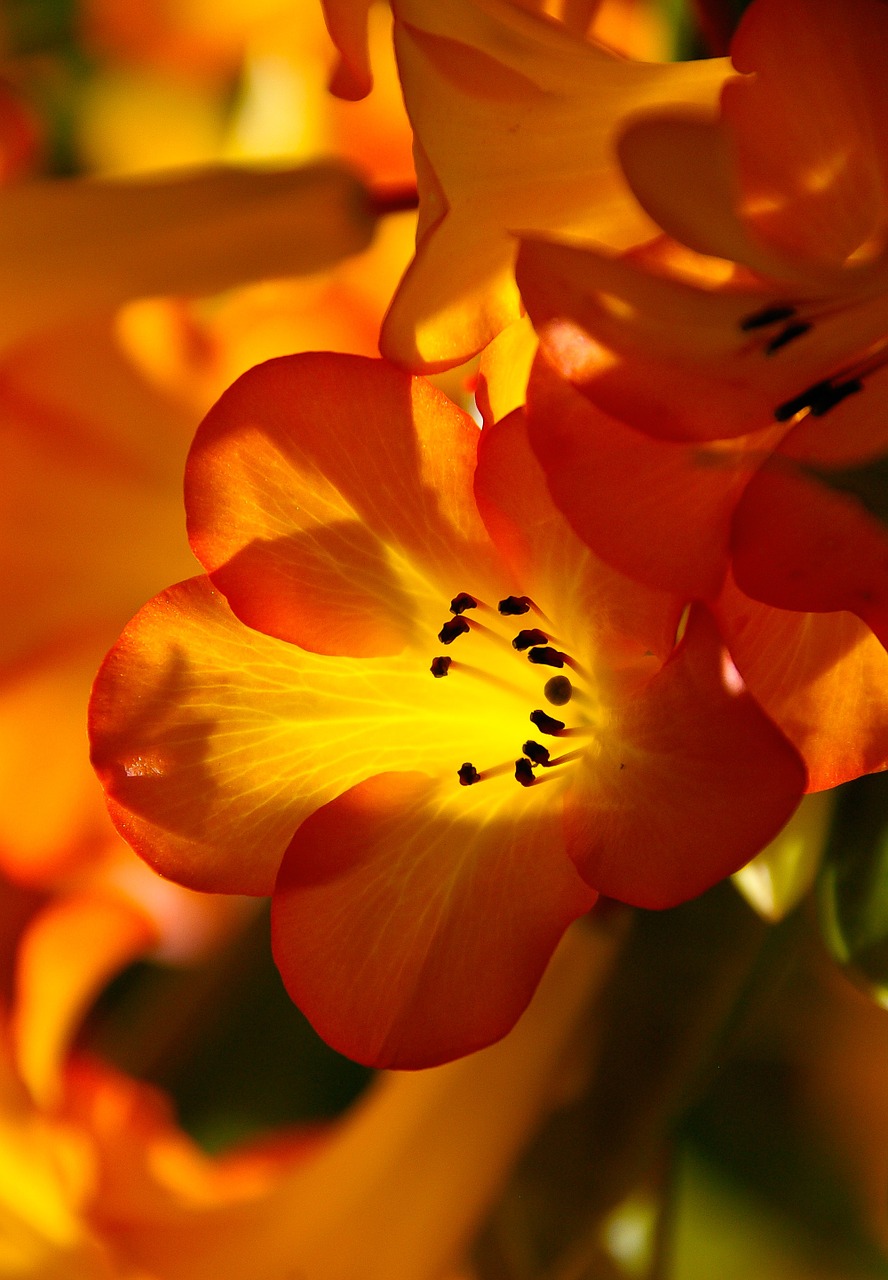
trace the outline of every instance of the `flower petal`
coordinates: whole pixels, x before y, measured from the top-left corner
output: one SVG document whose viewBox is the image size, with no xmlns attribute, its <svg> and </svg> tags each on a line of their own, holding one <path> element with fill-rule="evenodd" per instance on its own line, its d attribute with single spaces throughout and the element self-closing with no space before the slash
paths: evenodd
<svg viewBox="0 0 888 1280">
<path fill-rule="evenodd" d="M 525 1008 L 567 924 L 590 908 L 596 896 L 582 883 L 564 853 L 557 806 L 546 798 L 547 788 L 515 788 L 499 805 L 484 793 L 484 785 L 444 797 L 439 783 L 419 773 L 393 773 L 370 778 L 316 812 L 299 828 L 282 865 L 273 903 L 274 954 L 291 996 L 327 1041 L 345 1054 L 378 1067 L 427 1067 L 478 1049 L 505 1035 Z"/>
<path fill-rule="evenodd" d="M 588 750 L 577 764 L 565 800 L 565 826 L 568 849 L 583 877 L 603 894 L 639 906 L 661 909 L 694 897 L 739 868 L 763 848 L 788 820 L 806 788 L 806 771 L 796 751 L 726 668 L 721 639 L 707 611 L 693 610 L 683 642 L 657 676 L 614 719 L 613 731 L 601 737 L 598 750 Z"/>
<path fill-rule="evenodd" d="M 733 659 L 750 692 L 801 753 L 809 770 L 809 791 L 819 791 L 888 766 L 888 653 L 865 624 L 849 612 L 809 613 L 777 609 L 750 599 L 729 578 L 717 606 L 719 621 Z"/>
<path fill-rule="evenodd" d="M 457 793 L 456 773 L 462 761 L 476 758 L 483 769 L 517 754 L 534 690 L 533 669 L 527 664 L 526 693 L 473 679 L 469 668 L 446 680 L 433 680 L 428 667 L 436 641 L 391 659 L 318 656 L 244 626 L 206 579 L 199 577 L 158 596 L 137 615 L 109 655 L 95 684 L 90 716 L 94 764 L 103 782 L 114 823 L 137 851 L 166 876 L 197 889 L 259 894 L 271 891 L 278 864 L 299 823 L 317 807 L 380 769 L 420 768 L 437 775 L 448 774 Z M 478 652 L 487 668 L 500 656 L 502 640 L 498 648 Z"/>
<path fill-rule="evenodd" d="M 888 431 L 884 409 L 888 406 L 888 377 L 883 373 L 867 381 L 864 391 L 838 404 L 821 420 L 807 414 L 759 471 L 742 496 L 734 519 L 732 542 L 734 572 L 741 590 L 763 602 L 781 608 L 805 611 L 850 610 L 864 620 L 888 644 L 888 517 L 884 497 L 884 472 Z"/>
<path fill-rule="evenodd" d="M 723 114 L 736 151 L 746 219 L 755 232 L 779 250 L 821 269 L 840 268 L 859 251 L 883 250 L 888 223 L 888 161 L 884 150 L 888 131 L 888 86 L 883 53 L 888 42 L 888 11 L 880 0 L 849 0 L 838 7 L 829 0 L 760 0 L 746 12 L 731 47 L 737 70 L 752 74 L 728 83 L 723 100 Z"/>
<path fill-rule="evenodd" d="M 536 362 L 528 391 L 528 414 L 531 444 L 546 474 L 552 496 L 577 533 L 603 560 L 640 582 L 688 596 L 710 597 L 718 593 L 728 562 L 728 545 L 734 508 L 770 437 L 769 433 L 707 446 L 656 441 L 604 414 L 555 373 L 542 355 Z"/>
<path fill-rule="evenodd" d="M 11 1029 L 19 1070 L 39 1108 L 54 1106 L 60 1099 L 61 1072 L 70 1041 L 84 1012 L 97 993 L 124 966 L 150 949 L 157 939 L 157 930 L 143 911 L 115 894 L 92 891 L 68 896 L 50 904 L 33 919 L 25 933 L 19 952 L 16 979 L 16 1005 Z"/>
<path fill-rule="evenodd" d="M 663 660 L 672 650 L 684 600 L 637 584 L 600 561 L 576 535 L 552 501 L 541 466 L 531 449 L 524 414 L 517 412 L 482 431 L 475 482 L 477 504 L 495 545 L 532 592 L 535 602 L 562 627 L 573 627 L 592 638 L 590 644 L 598 659 L 612 667 L 654 655 Z"/>
<path fill-rule="evenodd" d="M 687 101 L 713 104 L 727 68 L 723 61 L 657 65 L 622 60 L 544 17 L 502 0 L 398 0 L 396 42 L 408 113 L 432 174 L 436 213 L 419 240 L 416 259 L 397 293 L 383 329 L 381 348 L 389 358 L 414 369 L 440 368 L 463 362 L 520 313 L 512 272 L 515 252 L 514 231 L 558 232 L 623 247 L 651 236 L 651 223 L 629 196 L 612 149 L 616 133 L 625 115 L 656 103 Z M 420 172 L 421 200 L 426 201 L 429 186 Z"/>
<path fill-rule="evenodd" d="M 209 414 L 198 432 L 188 465 L 185 493 L 193 548 L 238 616 L 249 625 L 317 652 L 361 656 L 398 653 L 416 634 L 426 613 L 439 626 L 450 599 L 464 588 L 465 566 L 471 565 L 476 591 L 495 591 L 502 575 L 474 507 L 471 488 L 478 437 L 477 426 L 437 390 L 379 361 L 342 355 L 308 354 L 270 361 L 242 377 Z"/>
<path fill-rule="evenodd" d="M 64 181 L 21 184 L 0 192 L 0 241 L 3 245 L 4 277 L 0 345 L 6 345 L 37 329 L 44 329 L 67 318 L 112 308 L 131 298 L 167 293 L 207 293 L 254 279 L 319 270 L 369 245 L 375 220 L 364 186 L 350 171 L 330 162 L 276 173 L 212 169 L 187 177 L 111 182 Z"/>
</svg>

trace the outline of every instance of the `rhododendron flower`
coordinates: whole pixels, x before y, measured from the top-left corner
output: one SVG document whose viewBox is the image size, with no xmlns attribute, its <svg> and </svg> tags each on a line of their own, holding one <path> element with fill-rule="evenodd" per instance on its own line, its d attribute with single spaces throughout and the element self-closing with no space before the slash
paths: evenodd
<svg viewBox="0 0 888 1280">
<path fill-rule="evenodd" d="M 756 0 L 746 13 L 731 50 L 740 76 L 726 84 L 718 120 L 663 114 L 632 126 L 622 141 L 621 156 L 634 191 L 659 226 L 672 238 L 621 259 L 538 242 L 527 244 L 521 274 L 523 291 L 551 363 L 599 407 L 650 436 L 657 446 L 628 443 L 624 483 L 634 487 L 637 466 L 649 474 L 665 518 L 649 525 L 653 496 L 627 510 L 619 482 L 596 516 L 580 494 L 581 481 L 552 457 L 550 475 L 578 528 L 583 519 L 606 526 L 615 507 L 628 517 L 602 535 L 618 547 L 617 562 L 652 581 L 711 597 L 718 590 L 729 560 L 742 591 L 768 604 L 800 611 L 852 610 L 884 640 L 888 639 L 888 546 L 879 473 L 864 465 L 885 455 L 888 192 L 886 94 L 882 50 L 888 38 L 888 10 L 880 0 L 855 0 L 838 8 L 824 0 Z M 591 438 L 586 453 L 589 468 L 600 466 Z M 548 450 L 540 432 L 540 457 Z"/>
<path fill-rule="evenodd" d="M 207 416 L 189 458 L 186 487 L 191 544 L 209 573 L 157 596 L 132 622 L 99 673 L 91 713 L 94 757 L 119 831 L 162 873 L 196 888 L 273 895 L 275 959 L 295 1000 L 334 1047 L 373 1064 L 424 1066 L 487 1044 L 515 1023 L 568 922 L 590 909 L 597 891 L 644 906 L 664 907 L 699 893 L 752 857 L 789 817 L 806 784 L 799 757 L 726 669 L 719 635 L 706 611 L 694 609 L 681 642 L 675 640 L 682 599 L 635 586 L 594 559 L 552 506 L 517 414 L 480 435 L 474 423 L 433 388 L 377 361 L 321 354 L 272 361 L 245 375 Z"/>
<path fill-rule="evenodd" d="M 505 0 L 395 0 L 395 40 L 406 104 L 415 133 L 420 209 L 417 254 L 394 299 L 381 336 L 382 354 L 412 369 L 436 369 L 458 364 L 478 351 L 521 311 L 513 274 L 517 230 L 544 232 L 624 247 L 650 237 L 655 228 L 633 198 L 617 162 L 613 143 L 628 114 L 663 103 L 713 104 L 728 66 L 723 60 L 670 64 L 641 63 L 622 59 L 564 24 Z"/>
<path fill-rule="evenodd" d="M 269 1135 L 270 1139 L 210 1159 L 176 1124 L 164 1094 L 70 1048 L 81 1017 L 104 983 L 152 942 L 151 930 L 131 907 L 109 895 L 85 894 L 40 909 L 25 924 L 15 956 L 15 989 L 11 1010 L 0 1010 L 0 1271 L 19 1280 L 132 1280 L 136 1275 L 174 1280 L 286 1280 L 299 1273 L 321 1280 L 398 1277 L 404 1280 L 453 1280 L 471 1239 L 526 1141 L 565 1095 L 564 1076 L 577 1073 L 574 1038 L 592 997 L 607 978 L 615 951 L 614 931 L 583 931 L 566 938 L 527 1016 L 503 1044 L 438 1071 L 380 1078 L 337 1122 Z M 8 930 L 18 909 L 0 880 L 0 913 Z"/>
</svg>

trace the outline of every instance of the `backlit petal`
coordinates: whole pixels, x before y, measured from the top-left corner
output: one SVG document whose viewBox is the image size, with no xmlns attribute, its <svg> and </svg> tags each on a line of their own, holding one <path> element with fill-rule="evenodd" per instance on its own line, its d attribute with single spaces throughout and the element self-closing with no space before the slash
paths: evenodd
<svg viewBox="0 0 888 1280">
<path fill-rule="evenodd" d="M 737 70 L 756 73 L 730 83 L 723 98 L 723 114 L 736 149 L 745 213 L 751 227 L 781 250 L 822 269 L 839 268 L 862 251 L 863 261 L 884 249 L 888 222 L 888 97 L 884 53 L 888 40 L 888 11 L 880 0 L 851 0 L 838 6 L 827 0 L 760 0 L 747 11 L 731 48 Z"/>
<path fill-rule="evenodd" d="M 771 437 L 768 431 L 746 439 L 709 445 L 657 441 L 603 414 L 573 387 L 556 374 L 542 355 L 536 362 L 528 391 L 528 412 L 531 444 L 545 471 L 553 498 L 578 534 L 606 562 L 639 581 L 687 596 L 707 597 L 718 593 L 727 565 L 731 521 L 737 500 Z"/>
<path fill-rule="evenodd" d="M 361 656 L 398 653 L 416 634 L 426 612 L 440 627 L 450 599 L 463 587 L 464 566 L 471 564 L 475 591 L 494 592 L 495 559 L 474 507 L 471 488 L 478 434 L 476 425 L 437 390 L 379 361 L 341 355 L 311 354 L 273 360 L 243 376 L 208 415 L 196 438 L 187 469 L 186 497 L 193 548 L 236 613 L 249 625 L 317 652 Z"/>
<path fill-rule="evenodd" d="M 374 776 L 316 812 L 299 829 L 287 853 L 275 891 L 273 925 L 275 957 L 291 996 L 329 1043 L 350 1056 L 375 1066 L 422 1067 L 473 1051 L 501 1037 L 525 1008 L 565 927 L 591 906 L 596 896 L 580 880 L 563 851 L 557 806 L 548 801 L 548 787 L 511 788 L 502 804 L 484 794 L 484 785 L 444 795 L 439 783 L 417 772 Z"/>
<path fill-rule="evenodd" d="M 621 118 L 646 106 L 682 100 L 713 105 L 727 67 L 723 61 L 660 65 L 624 61 L 551 21 L 502 0 L 398 0 L 396 41 L 408 113 L 444 203 L 419 240 L 416 258 L 394 300 L 383 331 L 382 351 L 410 368 L 438 368 L 463 362 L 520 313 L 512 272 L 515 250 L 513 232 L 533 230 L 603 241 L 620 248 L 649 237 L 654 228 L 630 197 L 612 149 Z M 421 172 L 421 198 L 427 196 Z"/>
<path fill-rule="evenodd" d="M 578 761 L 565 802 L 565 827 L 569 851 L 585 879 L 606 895 L 639 906 L 663 909 L 695 896 L 738 869 L 774 837 L 798 804 L 806 785 L 806 772 L 795 750 L 760 709 L 727 666 L 721 640 L 710 616 L 702 608 L 692 613 L 682 645 L 643 692 L 622 708 L 611 730 Z"/>
<path fill-rule="evenodd" d="M 867 626 L 849 612 L 809 613 L 777 609 L 747 598 L 729 578 L 717 607 L 719 620 L 734 662 L 752 694 L 800 752 L 809 770 L 809 790 L 818 791 L 888 766 L 888 654 Z"/>
</svg>

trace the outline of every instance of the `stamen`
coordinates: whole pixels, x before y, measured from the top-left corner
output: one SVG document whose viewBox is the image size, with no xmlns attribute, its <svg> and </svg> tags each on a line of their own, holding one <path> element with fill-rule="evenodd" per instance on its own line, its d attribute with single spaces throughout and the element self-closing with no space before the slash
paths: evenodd
<svg viewBox="0 0 888 1280">
<path fill-rule="evenodd" d="M 464 762 L 457 772 L 459 780 L 461 786 L 470 786 L 480 781 L 480 776 L 477 770 L 473 764 L 469 762 Z"/>
<path fill-rule="evenodd" d="M 535 645 L 546 644 L 549 637 L 544 633 L 538 629 L 525 629 L 519 632 L 517 636 L 512 640 L 512 647 L 521 652 Z"/>
<path fill-rule="evenodd" d="M 812 415 L 820 418 L 848 397 L 863 390 L 863 382 L 856 378 L 832 386 L 813 401 L 810 406 Z"/>
<path fill-rule="evenodd" d="M 441 643 L 448 645 L 452 643 L 457 637 L 470 631 L 470 626 L 467 620 L 460 616 L 457 616 L 445 622 L 437 637 Z"/>
<path fill-rule="evenodd" d="M 849 396 L 863 390 L 863 384 L 860 378 L 853 378 L 837 384 L 828 379 L 822 380 L 810 386 L 803 392 L 778 406 L 773 413 L 777 422 L 787 421 L 807 408 L 815 416 L 824 416 L 827 412 Z"/>
<path fill-rule="evenodd" d="M 531 663 L 559 668 L 563 668 L 565 655 L 550 646 L 531 648 L 527 656 Z"/>
<path fill-rule="evenodd" d="M 577 749 L 566 753 L 549 761 L 550 768 L 581 758 L 585 753 L 585 749 Z"/>
<path fill-rule="evenodd" d="M 522 786 L 527 787 L 532 786 L 536 780 L 533 771 L 532 763 L 527 758 L 523 757 L 515 761 L 515 778 Z"/>
<path fill-rule="evenodd" d="M 527 596 L 518 597 L 514 596 L 509 596 L 499 601 L 497 608 L 500 614 L 507 616 L 519 616 L 525 614 L 531 610 L 532 603 Z"/>
<path fill-rule="evenodd" d="M 544 695 L 551 705 L 562 706 L 570 701 L 574 691 L 570 681 L 567 676 L 553 676 L 544 687 Z"/>
<path fill-rule="evenodd" d="M 450 667 L 452 663 L 452 659 L 447 656 L 437 656 L 432 661 L 430 668 L 431 673 L 436 679 L 447 676 Z"/>
<path fill-rule="evenodd" d="M 739 324 L 741 331 L 748 332 L 769 326 L 791 318 L 797 314 L 795 307 L 787 304 L 775 304 L 766 306 L 760 310 L 752 313 L 742 319 Z"/>
<path fill-rule="evenodd" d="M 538 765 L 548 765 L 550 758 L 550 753 L 548 749 L 533 740 L 528 740 L 523 744 L 522 749 L 523 753 L 534 763 Z"/>
<path fill-rule="evenodd" d="M 803 321 L 799 321 L 788 325 L 784 329 L 768 342 L 764 349 L 766 355 L 771 356 L 789 344 L 810 331 L 813 327 L 811 323 Z"/>
<path fill-rule="evenodd" d="M 472 596 L 465 592 L 461 592 L 451 600 L 450 607 L 452 614 L 459 615 L 470 609 L 474 609 L 478 607 L 478 601 Z"/>
<path fill-rule="evenodd" d="M 550 716 L 540 709 L 536 709 L 530 715 L 530 721 L 543 733 L 552 736 L 560 735 L 565 729 L 565 723 Z"/>
</svg>

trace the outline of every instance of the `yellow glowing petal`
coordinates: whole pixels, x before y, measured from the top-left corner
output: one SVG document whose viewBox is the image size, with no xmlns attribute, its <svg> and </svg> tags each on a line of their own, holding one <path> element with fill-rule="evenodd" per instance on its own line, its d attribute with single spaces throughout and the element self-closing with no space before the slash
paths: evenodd
<svg viewBox="0 0 888 1280">
<path fill-rule="evenodd" d="M 479 388 L 478 401 L 486 423 L 499 421 L 525 403 L 528 378 L 538 346 L 537 336 L 528 317 L 524 317 L 508 326 L 486 347 L 479 364 L 479 377 L 483 390 Z"/>
<path fill-rule="evenodd" d="M 39 1106 L 51 1106 L 59 1100 L 61 1065 L 70 1039 L 86 1007 L 108 979 L 133 958 L 145 952 L 156 939 L 156 931 L 144 913 L 118 896 L 96 892 L 62 897 L 33 919 L 19 951 L 13 1034 L 19 1070 Z"/>
<path fill-rule="evenodd" d="M 733 877 L 736 886 L 754 909 L 765 919 L 771 922 L 779 921 L 794 908 L 811 886 L 824 851 L 826 835 L 834 807 L 834 793 L 825 791 L 805 797 L 785 828 L 767 847 Z"/>
<path fill-rule="evenodd" d="M 158 597 L 139 614 L 111 655 L 97 684 L 92 717 L 95 762 L 110 794 L 121 830 L 167 875 L 193 887 L 252 893 L 270 892 L 282 855 L 298 825 L 309 813 L 365 777 L 391 770 L 416 770 L 454 778 L 465 759 L 485 768 L 513 761 L 530 728 L 527 716 L 539 704 L 541 679 L 531 664 L 514 663 L 516 686 L 472 675 L 472 668 L 496 672 L 509 640 L 477 634 L 461 655 L 469 666 L 438 681 L 428 671 L 432 657 L 443 651 L 434 633 L 446 616 L 446 607 L 416 646 L 395 657 L 354 659 L 313 654 L 243 626 L 204 579 L 195 579 Z"/>
<path fill-rule="evenodd" d="M 723 60 L 662 66 L 623 61 L 550 22 L 498 0 L 469 5 L 466 0 L 398 0 L 396 40 L 408 109 L 420 144 L 449 207 L 443 218 L 421 236 L 415 261 L 396 296 L 384 330 L 383 351 L 392 358 L 411 367 L 434 367 L 457 363 L 479 349 L 520 312 L 512 272 L 516 232 L 534 230 L 623 247 L 653 235 L 653 225 L 637 207 L 620 172 L 613 149 L 620 122 L 629 113 L 664 103 L 689 102 L 713 107 L 728 67 Z"/>
<path fill-rule="evenodd" d="M 186 177 L 118 182 L 61 181 L 24 184 L 0 192 L 0 235 L 4 263 L 0 344 L 5 346 L 38 328 L 44 329 L 72 315 L 86 315 L 136 297 L 167 293 L 207 293 L 251 279 L 316 271 L 368 246 L 374 221 L 363 185 L 353 174 L 331 162 L 300 169 L 276 172 L 210 170 Z"/>
</svg>

